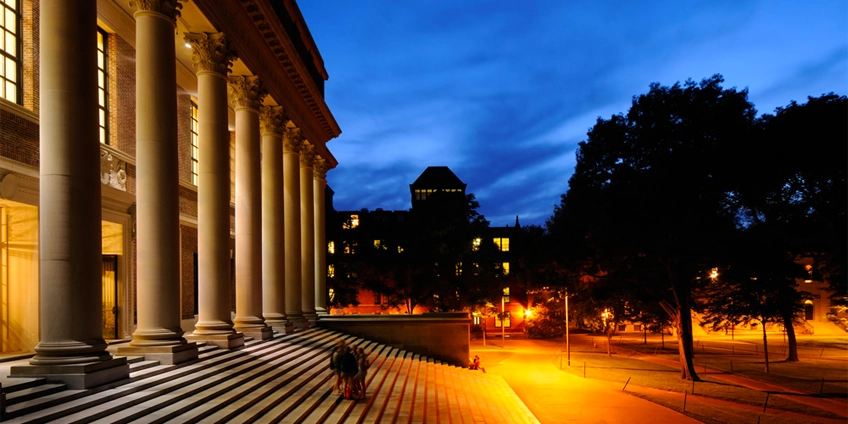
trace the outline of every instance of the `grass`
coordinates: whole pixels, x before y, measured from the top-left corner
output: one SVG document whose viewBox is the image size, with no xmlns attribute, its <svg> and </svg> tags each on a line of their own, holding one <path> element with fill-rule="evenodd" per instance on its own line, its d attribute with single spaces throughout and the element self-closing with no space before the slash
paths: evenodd
<svg viewBox="0 0 848 424">
<path fill-rule="evenodd" d="M 783 362 L 780 343 L 770 342 L 770 372 L 765 374 L 762 346 L 753 341 L 711 341 L 707 344 L 697 343 L 695 359 L 696 369 L 703 381 L 694 383 L 680 379 L 680 368 L 637 359 L 633 355 L 644 355 L 676 361 L 678 357 L 675 340 L 667 340 L 663 349 L 658 340 L 643 344 L 641 340 L 614 337 L 613 343 L 615 354 L 610 357 L 606 355 L 603 338 L 595 338 L 596 350 L 590 342 L 576 343 L 571 355 L 571 367 L 562 366 L 564 371 L 579 376 L 618 382 L 647 387 L 676 393 L 693 392 L 698 396 L 729 401 L 739 404 L 761 407 L 766 400 L 766 392 L 752 389 L 722 381 L 719 377 L 731 373 L 774 384 L 807 394 L 819 396 L 820 392 L 827 396 L 848 397 L 848 365 L 845 338 L 799 342 L 801 362 Z M 687 407 L 686 414 L 705 422 L 757 422 L 770 417 L 785 422 L 809 422 L 798 418 L 758 413 L 747 408 L 728 408 L 694 402 Z M 793 401 L 791 397 L 769 396 L 767 411 L 777 412 L 786 411 L 807 415 L 838 419 L 842 417 L 806 404 Z M 682 412 L 682 403 L 679 399 L 650 393 L 633 393 L 639 396 Z M 809 353 L 814 351 L 821 354 L 818 359 Z M 702 372 L 705 363 L 709 372 Z"/>
</svg>

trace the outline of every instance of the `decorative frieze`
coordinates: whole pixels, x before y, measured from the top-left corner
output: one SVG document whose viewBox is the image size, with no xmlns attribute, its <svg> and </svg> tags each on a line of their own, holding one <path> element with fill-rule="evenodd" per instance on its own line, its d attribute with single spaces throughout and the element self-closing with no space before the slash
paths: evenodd
<svg viewBox="0 0 848 424">
<path fill-rule="evenodd" d="M 282 135 L 289 120 L 282 106 L 262 106 L 260 109 L 260 118 L 261 134 L 271 134 Z"/>
<path fill-rule="evenodd" d="M 148 11 L 162 14 L 174 20 L 180 15 L 180 10 L 183 5 L 176 0 L 132 0 L 128 3 L 131 7 L 135 7 L 137 11 Z"/>
<path fill-rule="evenodd" d="M 100 150 L 100 166 L 101 184 L 124 191 L 126 191 L 127 176 L 126 165 L 124 161 L 113 156 L 111 152 L 110 152 L 102 148 Z"/>
<path fill-rule="evenodd" d="M 249 108 L 259 111 L 263 100 L 268 93 L 264 86 L 257 76 L 231 76 L 229 79 L 228 89 L 230 102 L 233 109 L 242 108 Z"/>
<path fill-rule="evenodd" d="M 284 135 L 283 143 L 284 153 L 300 153 L 303 143 L 303 138 L 300 129 L 295 127 L 296 128 L 286 128 Z"/>
<path fill-rule="evenodd" d="M 301 167 L 312 167 L 316 154 L 314 146 L 307 142 L 303 142 L 300 153 L 300 163 Z"/>
<path fill-rule="evenodd" d="M 211 71 L 226 75 L 237 56 L 224 33 L 189 33 L 185 35 L 184 40 L 191 45 L 193 66 L 196 72 L 205 71 Z"/>
</svg>

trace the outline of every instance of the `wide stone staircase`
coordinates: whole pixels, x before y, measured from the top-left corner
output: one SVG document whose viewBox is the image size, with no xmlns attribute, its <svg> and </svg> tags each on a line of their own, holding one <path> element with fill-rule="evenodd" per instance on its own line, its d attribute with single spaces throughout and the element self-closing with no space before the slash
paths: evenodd
<svg viewBox="0 0 848 424">
<path fill-rule="evenodd" d="M 211 346 L 201 346 L 198 360 L 178 365 L 164 365 L 138 357 L 128 357 L 131 377 L 118 383 L 87 390 L 69 390 L 62 384 L 53 384 L 40 379 L 1 378 L 4 399 L 2 422 L 17 423 L 62 422 L 67 423 L 364 423 L 539 423 L 534 416 L 501 377 L 451 366 L 421 355 L 325 329 L 312 329 L 289 335 L 277 335 L 266 341 L 249 340 L 240 350 L 226 350 Z M 333 373 L 329 369 L 329 354 L 338 339 L 364 347 L 372 364 L 368 370 L 366 398 L 354 402 L 332 394 Z"/>
</svg>

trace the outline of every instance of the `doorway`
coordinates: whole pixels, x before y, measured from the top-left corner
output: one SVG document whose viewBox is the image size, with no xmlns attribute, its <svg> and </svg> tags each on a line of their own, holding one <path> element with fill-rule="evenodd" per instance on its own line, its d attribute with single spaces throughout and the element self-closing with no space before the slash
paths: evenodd
<svg viewBox="0 0 848 424">
<path fill-rule="evenodd" d="M 814 320 L 814 305 L 813 305 L 811 300 L 806 300 L 804 307 L 805 320 L 810 321 Z"/>
<path fill-rule="evenodd" d="M 118 339 L 118 334 L 117 316 L 118 314 L 117 300 L 118 288 L 118 255 L 103 255 L 102 260 L 102 305 L 103 327 L 102 334 L 104 339 Z"/>
</svg>

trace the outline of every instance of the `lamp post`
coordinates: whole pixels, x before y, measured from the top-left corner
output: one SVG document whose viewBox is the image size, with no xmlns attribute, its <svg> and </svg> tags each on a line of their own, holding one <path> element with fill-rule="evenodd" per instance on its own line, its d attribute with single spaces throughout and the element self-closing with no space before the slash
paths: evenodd
<svg viewBox="0 0 848 424">
<path fill-rule="evenodd" d="M 570 366 L 570 350 L 569 331 L 569 327 L 568 304 L 568 293 L 566 289 L 565 298 L 565 324 L 566 322 L 565 329 L 566 342 L 567 362 L 567 366 L 571 367 Z"/>
<path fill-rule="evenodd" d="M 505 296 L 502 295 L 502 300 L 501 304 L 502 308 L 501 317 L 502 339 L 502 348 L 505 348 L 505 317 L 506 319 L 505 310 Z"/>
</svg>

